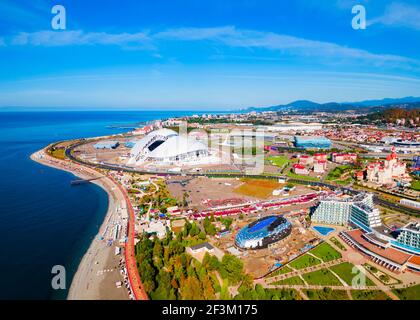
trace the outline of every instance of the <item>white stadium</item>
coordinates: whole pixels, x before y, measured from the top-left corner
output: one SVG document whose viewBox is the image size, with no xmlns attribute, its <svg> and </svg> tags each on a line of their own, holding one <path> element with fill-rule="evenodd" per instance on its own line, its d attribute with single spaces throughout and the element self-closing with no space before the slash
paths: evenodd
<svg viewBox="0 0 420 320">
<path fill-rule="evenodd" d="M 132 165 L 140 165 L 146 162 L 152 162 L 158 164 L 189 163 L 189 162 L 198 163 L 209 162 L 209 154 L 208 147 L 203 143 L 194 138 L 181 136 L 175 131 L 168 129 L 161 129 L 152 132 L 136 142 L 130 153 L 130 158 L 127 164 Z"/>
</svg>

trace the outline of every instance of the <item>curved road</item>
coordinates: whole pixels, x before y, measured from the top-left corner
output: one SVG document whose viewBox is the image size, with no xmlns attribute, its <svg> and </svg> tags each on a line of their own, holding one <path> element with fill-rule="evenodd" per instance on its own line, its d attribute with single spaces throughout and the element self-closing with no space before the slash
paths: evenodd
<svg viewBox="0 0 420 320">
<path fill-rule="evenodd" d="M 135 218 L 134 211 L 129 198 L 126 192 L 122 186 L 113 177 L 109 177 L 118 187 L 124 196 L 124 197 L 129 215 L 127 230 L 128 228 L 128 238 L 125 247 L 125 257 L 128 276 L 133 293 L 136 300 L 149 300 L 148 296 L 142 284 L 140 276 L 138 272 L 135 251 L 134 236 L 135 238 Z"/>
</svg>

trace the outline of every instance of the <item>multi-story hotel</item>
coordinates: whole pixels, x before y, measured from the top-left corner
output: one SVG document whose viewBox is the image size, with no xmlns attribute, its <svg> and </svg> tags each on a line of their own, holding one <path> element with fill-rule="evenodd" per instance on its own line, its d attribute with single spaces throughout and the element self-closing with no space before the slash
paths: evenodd
<svg viewBox="0 0 420 320">
<path fill-rule="evenodd" d="M 352 210 L 352 208 L 355 203 L 359 203 L 367 206 L 368 207 L 373 207 L 373 195 L 371 194 L 362 193 L 353 197 L 351 196 L 338 196 L 328 197 L 321 199 L 319 205 L 314 212 L 312 216 L 312 221 L 322 223 L 331 224 L 344 225 L 348 224 Z"/>
<path fill-rule="evenodd" d="M 420 254 L 420 223 L 412 222 L 401 228 L 400 233 L 397 238 L 397 241 L 392 243 L 393 246 L 397 247 L 402 249 L 416 254 Z"/>
<path fill-rule="evenodd" d="M 379 227 L 382 225 L 379 210 L 361 202 L 357 202 L 352 205 L 351 209 L 350 218 L 350 222 L 360 228 L 368 232 L 372 232 L 372 228 Z"/>
</svg>

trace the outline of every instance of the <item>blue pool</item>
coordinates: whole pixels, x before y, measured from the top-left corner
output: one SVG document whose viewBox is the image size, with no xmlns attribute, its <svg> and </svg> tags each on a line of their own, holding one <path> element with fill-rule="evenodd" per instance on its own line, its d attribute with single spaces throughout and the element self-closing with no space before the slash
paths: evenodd
<svg viewBox="0 0 420 320">
<path fill-rule="evenodd" d="M 321 235 L 326 236 L 330 233 L 336 229 L 329 227 L 315 226 L 312 228 L 321 234 Z"/>
</svg>

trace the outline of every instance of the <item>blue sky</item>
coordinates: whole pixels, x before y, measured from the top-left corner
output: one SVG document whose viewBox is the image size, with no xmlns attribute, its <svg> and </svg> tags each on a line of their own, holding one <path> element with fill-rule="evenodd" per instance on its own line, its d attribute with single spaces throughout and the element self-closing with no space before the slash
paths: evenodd
<svg viewBox="0 0 420 320">
<path fill-rule="evenodd" d="M 351 101 L 389 97 L 420 96 L 420 5 L 417 1 L 357 0 L 211 0 L 156 0 L 152 1 L 128 0 L 88 1 L 84 0 L 0 0 L 0 106 L 53 107 L 86 107 L 156 109 L 230 109 L 251 106 L 265 106 L 290 102 L 299 99 L 310 99 L 318 102 Z M 51 8 L 57 4 L 65 5 L 67 21 L 66 30 L 57 32 L 51 28 Z M 352 15 L 351 9 L 357 3 L 366 7 L 368 25 L 366 30 L 354 30 L 351 26 Z"/>
</svg>

